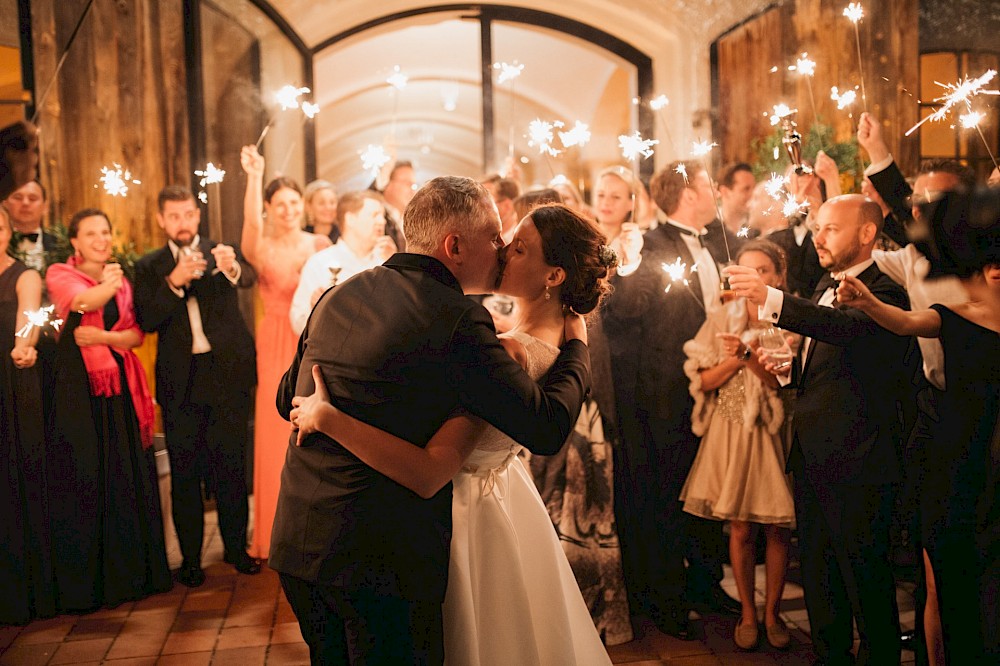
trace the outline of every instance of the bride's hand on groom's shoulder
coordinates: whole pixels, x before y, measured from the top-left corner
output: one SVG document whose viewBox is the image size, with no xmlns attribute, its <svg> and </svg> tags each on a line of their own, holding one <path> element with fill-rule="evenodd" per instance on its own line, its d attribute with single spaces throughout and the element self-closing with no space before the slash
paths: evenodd
<svg viewBox="0 0 1000 666">
<path fill-rule="evenodd" d="M 330 402 L 329 393 L 320 366 L 314 364 L 312 371 L 315 387 L 314 393 L 308 396 L 295 396 L 292 401 L 293 408 L 290 413 L 290 420 L 293 428 L 298 431 L 296 445 L 301 446 L 304 439 L 310 434 L 322 431 L 321 423 L 324 414 L 328 411 L 335 409 Z"/>
<path fill-rule="evenodd" d="M 581 340 L 584 344 L 588 344 L 587 328 L 583 316 L 570 311 L 564 317 L 564 337 L 567 342 L 574 339 Z"/>
</svg>

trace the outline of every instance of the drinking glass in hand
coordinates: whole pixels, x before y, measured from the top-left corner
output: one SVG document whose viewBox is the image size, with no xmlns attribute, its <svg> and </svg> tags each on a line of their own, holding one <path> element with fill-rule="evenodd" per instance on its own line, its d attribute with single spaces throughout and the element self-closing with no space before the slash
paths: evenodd
<svg viewBox="0 0 1000 666">
<path fill-rule="evenodd" d="M 759 335 L 760 345 L 765 355 L 781 375 L 790 368 L 794 354 L 782 329 L 772 326 L 761 331 Z"/>
<path fill-rule="evenodd" d="M 202 262 L 204 259 L 199 246 L 193 243 L 191 244 L 180 247 L 180 253 L 185 256 L 190 256 L 195 261 Z M 197 269 L 192 272 L 196 278 L 202 278 L 205 272 L 201 269 Z"/>
</svg>

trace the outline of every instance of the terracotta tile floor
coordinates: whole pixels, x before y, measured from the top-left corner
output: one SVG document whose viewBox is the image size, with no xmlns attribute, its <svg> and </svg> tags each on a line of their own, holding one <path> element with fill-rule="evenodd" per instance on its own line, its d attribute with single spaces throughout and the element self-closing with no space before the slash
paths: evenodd
<svg viewBox="0 0 1000 666">
<path fill-rule="evenodd" d="M 215 511 L 206 513 L 207 537 L 203 561 L 208 579 L 202 587 L 190 589 L 177 584 L 167 593 L 82 616 L 69 615 L 37 621 L 25 627 L 0 627 L 0 665 L 110 664 L 199 666 L 207 664 L 245 666 L 308 664 L 308 651 L 275 573 L 266 567 L 258 576 L 241 576 L 222 561 L 222 545 L 218 535 Z M 736 618 L 709 615 L 699 621 L 702 639 L 686 643 L 664 635 L 649 624 L 640 625 L 640 636 L 631 642 L 608 649 L 613 663 L 637 666 L 669 665 L 674 666 L 810 664 L 813 658 L 808 636 L 808 626 L 800 586 L 788 583 L 782 613 L 793 634 L 793 645 L 783 653 L 766 646 L 752 652 L 739 652 L 731 641 Z M 167 508 L 168 558 L 173 569 L 180 565 L 180 556 Z M 909 594 L 899 591 L 904 625 L 912 626 L 913 614 Z M 735 597 L 735 587 L 728 570 L 723 587 Z M 903 652 L 904 663 L 912 663 L 913 653 Z M 758 567 L 758 585 L 763 583 L 763 567 Z M 762 592 L 758 589 L 759 604 L 763 603 Z"/>
</svg>

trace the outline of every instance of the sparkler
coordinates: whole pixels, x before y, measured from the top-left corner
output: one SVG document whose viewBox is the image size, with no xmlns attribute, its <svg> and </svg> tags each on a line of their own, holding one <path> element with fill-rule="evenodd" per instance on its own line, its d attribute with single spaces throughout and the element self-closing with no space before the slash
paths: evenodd
<svg viewBox="0 0 1000 666">
<path fill-rule="evenodd" d="M 84 21 L 88 15 L 94 3 L 94 0 L 88 0 L 87 4 L 84 8 L 72 32 L 69 37 L 51 77 L 42 94 L 37 100 L 35 104 L 35 111 L 31 119 L 32 125 L 36 124 L 45 102 L 54 85 L 65 62 L 71 48 Z"/>
<path fill-rule="evenodd" d="M 362 162 L 362 166 L 363 170 L 372 172 L 374 177 L 380 170 L 391 158 L 386 152 L 383 146 L 370 144 L 363 152 L 359 151 Z"/>
<path fill-rule="evenodd" d="M 666 95 L 661 94 L 648 102 L 653 111 L 657 112 L 656 115 L 663 125 L 664 131 L 672 150 L 676 153 L 676 146 L 672 137 L 664 109 L 669 105 L 669 100 Z"/>
<path fill-rule="evenodd" d="M 776 201 L 780 200 L 782 192 L 789 180 L 785 177 L 772 172 L 770 179 L 764 185 L 765 190 L 770 197 Z"/>
<path fill-rule="evenodd" d="M 300 107 L 299 97 L 312 91 L 307 87 L 298 87 L 288 84 L 279 89 L 274 95 L 275 99 L 281 108 L 280 111 L 284 111 Z M 275 122 L 278 113 L 274 113 L 269 119 L 254 145 L 259 149 L 264 139 Z M 315 105 L 310 105 L 307 111 L 304 102 L 301 106 L 308 117 L 312 118 L 319 109 Z"/>
<path fill-rule="evenodd" d="M 114 197 L 126 197 L 130 183 L 138 185 L 142 182 L 137 179 L 133 179 L 130 170 L 124 169 L 119 163 L 113 163 L 114 169 L 105 166 L 101 168 L 102 177 L 98 180 L 103 184 L 103 189 L 109 194 Z"/>
<path fill-rule="evenodd" d="M 540 153 L 554 156 L 558 156 L 562 151 L 553 148 L 551 144 L 554 138 L 553 130 L 565 126 L 562 122 L 557 120 L 551 123 L 540 119 L 535 119 L 529 123 L 528 132 L 529 139 L 528 145 L 532 147 L 537 146 Z"/>
<path fill-rule="evenodd" d="M 36 310 L 23 311 L 27 319 L 27 323 L 20 329 L 16 332 L 16 336 L 22 338 L 28 338 L 34 328 L 43 328 L 50 325 L 54 330 L 58 331 L 63 322 L 61 318 L 51 318 L 54 311 L 54 305 L 50 305 Z"/>
<path fill-rule="evenodd" d="M 979 134 L 986 149 L 995 167 L 1000 169 L 1000 165 L 992 152 L 988 143 L 979 125 L 985 116 L 982 112 L 970 111 L 960 117 L 960 124 L 965 129 L 975 128 Z"/>
<path fill-rule="evenodd" d="M 791 109 L 787 104 L 782 103 L 773 106 L 773 111 L 769 118 L 771 126 L 775 126 L 798 111 L 797 109 Z"/>
<path fill-rule="evenodd" d="M 815 122 L 819 122 L 817 108 L 815 102 L 812 82 L 814 75 L 816 66 L 816 62 L 808 58 L 808 54 L 804 51 L 796 61 L 795 69 L 799 75 L 807 78 L 807 82 L 811 106 L 813 111 Z"/>
<path fill-rule="evenodd" d="M 227 172 L 215 166 L 212 162 L 208 162 L 204 170 L 198 170 L 194 171 L 194 175 L 201 177 L 200 186 L 203 188 L 210 184 L 217 184 L 222 182 Z"/>
<path fill-rule="evenodd" d="M 864 109 L 867 113 L 867 98 L 865 89 L 864 76 L 863 72 L 858 23 L 864 15 L 863 8 L 860 2 L 856 3 L 852 2 L 848 6 L 843 12 L 843 15 L 849 19 L 853 24 L 856 41 L 856 45 L 859 68 L 859 74 L 861 81 L 862 98 Z"/>
<path fill-rule="evenodd" d="M 835 86 L 831 88 L 831 99 L 837 102 L 837 106 L 838 110 L 842 110 L 854 104 L 857 96 L 855 90 L 845 90 L 842 94 L 836 86 Z"/>
<path fill-rule="evenodd" d="M 652 146 L 657 145 L 660 141 L 653 139 L 643 139 L 639 131 L 637 130 L 630 135 L 619 135 L 618 140 L 624 158 L 631 162 L 637 161 L 640 154 L 645 158 L 651 157 L 654 153 Z"/>
<path fill-rule="evenodd" d="M 583 123 L 579 121 L 575 121 L 574 127 L 566 132 L 558 132 L 559 137 L 564 147 L 568 147 L 577 146 L 582 147 L 591 140 L 591 133 L 589 129 L 589 125 Z"/>
<path fill-rule="evenodd" d="M 225 171 L 215 166 L 212 162 L 208 162 L 206 166 L 203 170 L 195 170 L 193 174 L 200 177 L 199 185 L 201 189 L 198 194 L 198 199 L 204 204 L 209 205 L 209 199 L 206 188 L 210 185 L 215 185 L 214 194 L 218 195 L 219 185 L 223 180 L 226 174 Z M 221 226 L 221 204 L 218 196 L 213 196 L 210 212 L 211 219 Z"/>
<path fill-rule="evenodd" d="M 682 176 L 686 187 L 689 183 L 686 165 L 682 162 L 675 167 L 675 173 L 676 173 Z"/>
<path fill-rule="evenodd" d="M 509 116 L 508 139 L 508 162 L 512 163 L 514 155 L 515 100 L 514 87 L 514 81 L 520 76 L 524 69 L 524 64 L 519 64 L 516 60 L 512 63 L 498 62 L 493 64 L 493 68 L 500 72 L 497 82 L 499 86 L 505 83 L 509 83 Z"/>
<path fill-rule="evenodd" d="M 392 74 L 386 78 L 386 83 L 391 87 L 392 103 L 391 130 L 391 135 L 394 144 L 396 135 L 399 99 L 401 91 L 407 86 L 409 78 L 401 70 L 400 65 L 394 65 Z"/>
<path fill-rule="evenodd" d="M 671 280 L 671 284 L 668 284 L 663 293 L 669 293 L 674 283 L 680 282 L 685 286 L 690 294 L 703 310 L 706 309 L 703 300 L 694 291 L 688 278 L 687 267 L 686 263 L 683 263 L 680 257 L 677 257 L 673 263 L 661 263 L 662 270 L 667 273 Z M 692 267 L 690 273 L 697 272 L 697 262 Z"/>
<path fill-rule="evenodd" d="M 967 77 L 953 84 L 946 84 L 935 81 L 937 85 L 949 92 L 933 101 L 943 103 L 942 107 L 920 121 L 906 132 L 904 136 L 908 136 L 928 120 L 939 121 L 943 119 L 956 104 L 965 103 L 967 110 L 971 111 L 971 97 L 982 94 L 999 95 L 1000 91 L 996 90 L 983 90 L 984 86 L 990 82 L 997 74 L 996 70 L 990 69 L 979 77 L 971 80 Z"/>
<path fill-rule="evenodd" d="M 745 238 L 743 239 L 749 238 L 750 227 L 747 225 L 742 225 L 736 234 L 737 238 Z"/>
</svg>

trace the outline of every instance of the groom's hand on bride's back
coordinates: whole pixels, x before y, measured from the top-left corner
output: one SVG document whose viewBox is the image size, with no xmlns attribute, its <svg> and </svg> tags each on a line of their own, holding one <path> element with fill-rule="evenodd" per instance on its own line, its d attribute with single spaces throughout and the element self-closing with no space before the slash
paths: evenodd
<svg viewBox="0 0 1000 666">
<path fill-rule="evenodd" d="M 584 344 L 588 344 L 587 328 L 583 316 L 571 311 L 564 316 L 564 337 L 567 342 L 574 339 L 581 340 Z"/>
</svg>

